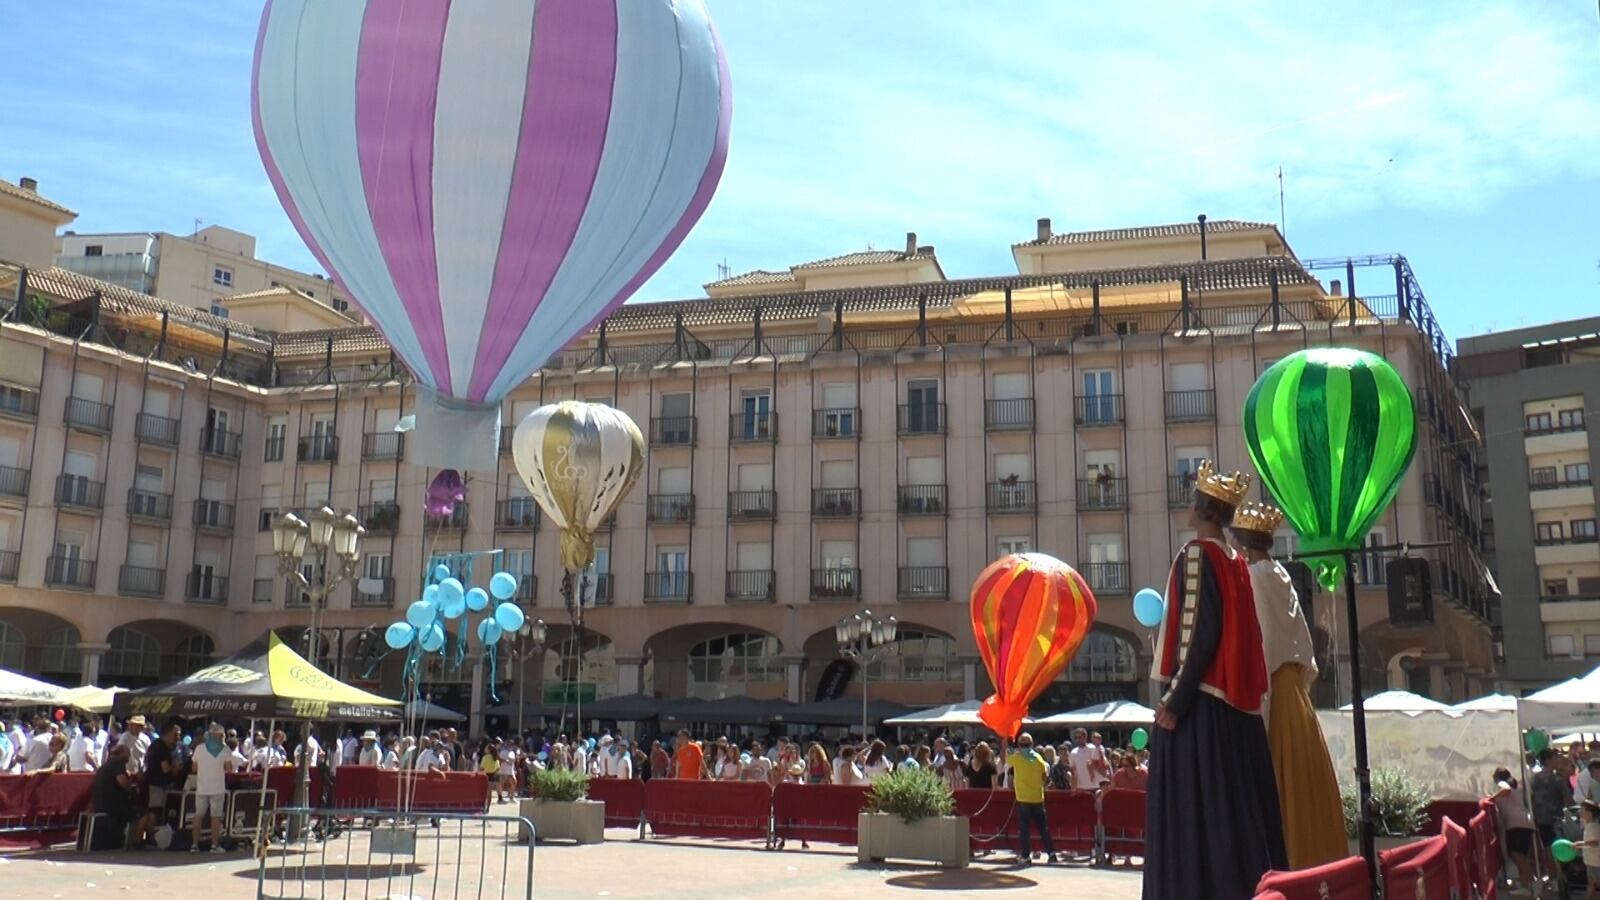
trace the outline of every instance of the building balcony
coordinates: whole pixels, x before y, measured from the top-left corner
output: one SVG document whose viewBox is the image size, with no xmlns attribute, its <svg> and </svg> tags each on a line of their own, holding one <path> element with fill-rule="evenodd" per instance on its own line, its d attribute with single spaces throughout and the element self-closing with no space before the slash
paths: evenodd
<svg viewBox="0 0 1600 900">
<path fill-rule="evenodd" d="M 1130 593 L 1130 565 L 1125 562 L 1090 562 L 1080 567 L 1080 571 L 1092 590 L 1099 594 L 1123 595 Z"/>
<path fill-rule="evenodd" d="M 945 433 L 946 403 L 917 403 L 915 404 L 899 404 L 897 408 L 897 430 L 899 435 L 939 435 Z"/>
<path fill-rule="evenodd" d="M 693 522 L 695 510 L 694 494 L 679 493 L 677 494 L 648 494 L 646 506 L 646 522 L 658 524 L 689 524 Z"/>
<path fill-rule="evenodd" d="M 64 423 L 70 428 L 102 434 L 110 432 L 112 427 L 112 407 L 108 404 L 75 397 L 68 397 L 65 402 L 64 413 Z"/>
<path fill-rule="evenodd" d="M 391 432 L 382 432 L 364 433 L 362 441 L 362 458 L 370 460 L 397 460 L 403 457 L 405 434 Z"/>
<path fill-rule="evenodd" d="M 820 440 L 835 439 L 859 439 L 861 421 L 860 408 L 832 408 L 813 410 L 813 437 Z"/>
<path fill-rule="evenodd" d="M 192 602 L 216 604 L 226 604 L 228 597 L 228 577 L 210 574 L 193 570 L 186 578 L 186 599 Z"/>
<path fill-rule="evenodd" d="M 1128 503 L 1127 479 L 1115 477 L 1078 478 L 1076 498 L 1078 509 L 1083 511 L 1104 510 L 1125 510 Z"/>
<path fill-rule="evenodd" d="M 513 596 L 514 601 L 525 607 L 530 607 L 535 604 L 537 596 L 537 576 L 532 573 L 517 574 L 517 588 Z"/>
<path fill-rule="evenodd" d="M 0 583 L 16 583 L 20 566 L 20 555 L 19 551 L 0 550 Z"/>
<path fill-rule="evenodd" d="M 820 601 L 837 600 L 858 600 L 860 596 L 861 573 L 858 568 L 828 568 L 812 569 L 810 579 L 810 596 L 812 600 Z"/>
<path fill-rule="evenodd" d="M 234 523 L 235 507 L 231 504 L 213 500 L 198 499 L 194 501 L 192 523 L 196 529 L 227 533 L 233 531 Z"/>
<path fill-rule="evenodd" d="M 1587 563 L 1600 563 L 1600 545 L 1594 536 L 1579 535 L 1560 538 L 1535 539 L 1534 557 L 1536 565 L 1579 565 Z"/>
<path fill-rule="evenodd" d="M 274 578 L 257 578 L 253 580 L 252 597 L 252 602 L 259 603 L 271 603 L 273 595 L 273 590 L 280 579 Z"/>
<path fill-rule="evenodd" d="M 449 515 L 438 516 L 428 512 L 424 512 L 424 529 L 430 531 L 460 531 L 466 529 L 468 521 L 468 504 L 464 503 L 457 503 L 453 511 Z"/>
<path fill-rule="evenodd" d="M 937 516 L 947 514 L 947 486 L 941 485 L 899 485 L 897 492 L 897 509 L 902 516 Z"/>
<path fill-rule="evenodd" d="M 383 578 L 362 578 L 357 581 L 352 593 L 351 604 L 353 608 L 389 608 L 394 605 L 395 589 L 395 579 L 391 577 Z"/>
<path fill-rule="evenodd" d="M 165 569 L 123 565 L 119 569 L 118 588 L 119 593 L 124 595 L 146 597 L 162 597 L 165 592 Z"/>
<path fill-rule="evenodd" d="M 96 581 L 96 561 L 68 556 L 52 556 L 47 559 L 45 582 L 49 586 L 93 591 Z"/>
<path fill-rule="evenodd" d="M 860 488 L 813 488 L 812 493 L 811 515 L 818 518 L 844 518 L 859 517 L 861 510 Z"/>
<path fill-rule="evenodd" d="M 644 597 L 645 601 L 686 603 L 691 600 L 693 591 L 693 572 L 669 571 L 649 572 L 645 572 Z"/>
<path fill-rule="evenodd" d="M 1168 474 L 1167 481 L 1167 491 L 1169 507 L 1174 509 L 1181 508 L 1188 508 L 1193 502 L 1194 487 L 1196 482 L 1196 476 L 1190 473 Z"/>
<path fill-rule="evenodd" d="M 1032 514 L 1037 508 L 1037 498 L 1036 483 L 1032 481 L 1002 480 L 988 483 L 986 487 L 986 510 L 991 514 Z"/>
<path fill-rule="evenodd" d="M 776 412 L 755 412 L 753 413 L 735 413 L 730 415 L 729 441 L 734 443 L 771 442 L 776 440 L 778 422 Z"/>
<path fill-rule="evenodd" d="M 5 496 L 25 498 L 28 496 L 31 473 L 30 469 L 0 465 L 0 496 Z"/>
<path fill-rule="evenodd" d="M 56 502 L 59 507 L 98 511 L 104 507 L 104 484 L 81 476 L 65 474 L 58 476 L 56 488 Z"/>
<path fill-rule="evenodd" d="M 207 427 L 202 429 L 200 448 L 202 453 L 217 458 L 236 460 L 240 458 L 242 450 L 242 433 L 223 429 Z"/>
<path fill-rule="evenodd" d="M 1546 454 L 1572 454 L 1588 450 L 1589 442 L 1585 424 L 1563 426 L 1553 426 L 1548 429 L 1525 431 L 1524 448 L 1525 454 L 1530 457 Z"/>
<path fill-rule="evenodd" d="M 592 574 L 589 589 L 595 605 L 600 606 L 608 606 L 613 603 L 615 591 L 615 580 L 613 574 L 606 572 Z"/>
<path fill-rule="evenodd" d="M 530 497 L 514 497 L 496 502 L 495 526 L 497 531 L 518 532 L 530 532 L 538 530 L 541 520 L 541 512 L 536 500 Z"/>
<path fill-rule="evenodd" d="M 136 438 L 140 442 L 176 448 L 179 442 L 181 424 L 179 420 L 143 412 L 139 412 L 136 418 Z"/>
<path fill-rule="evenodd" d="M 1211 389 L 1166 391 L 1164 408 L 1166 421 L 1170 423 L 1206 421 L 1214 420 L 1216 415 L 1215 391 Z"/>
<path fill-rule="evenodd" d="M 1552 623 L 1590 622 L 1600 618 L 1600 595 L 1562 595 L 1553 597 L 1547 596 L 1541 598 L 1540 616 L 1541 622 Z"/>
<path fill-rule="evenodd" d="M 1103 394 L 1098 395 L 1074 397 L 1074 406 L 1075 424 L 1080 427 L 1107 427 L 1121 425 L 1125 419 L 1125 409 L 1124 396 L 1120 394 Z"/>
<path fill-rule="evenodd" d="M 397 502 L 392 501 L 380 501 L 360 506 L 357 511 L 357 516 L 369 534 L 391 534 L 397 531 L 401 517 L 401 510 Z"/>
<path fill-rule="evenodd" d="M 692 416 L 672 416 L 670 417 L 654 417 L 650 420 L 649 443 L 651 447 L 694 446 L 697 438 L 696 418 Z"/>
<path fill-rule="evenodd" d="M 945 599 L 949 596 L 948 577 L 948 568 L 943 566 L 901 566 L 897 573 L 897 593 L 899 598 L 907 600 L 930 599 Z"/>
<path fill-rule="evenodd" d="M 770 520 L 776 517 L 776 492 L 769 490 L 754 490 L 752 491 L 734 491 L 729 493 L 728 514 L 730 520 Z"/>
<path fill-rule="evenodd" d="M 129 490 L 127 500 L 127 514 L 130 519 L 165 524 L 170 522 L 171 514 L 172 498 L 171 494 L 152 492 L 134 488 Z"/>
<path fill-rule="evenodd" d="M 265 462 L 280 462 L 284 459 L 285 443 L 285 439 L 281 437 L 269 438 L 265 441 L 263 460 Z"/>
<path fill-rule="evenodd" d="M 1577 422 L 1562 423 L 1558 420 L 1552 420 L 1550 424 L 1542 426 L 1529 426 L 1524 428 L 1525 438 L 1561 434 L 1582 432 L 1586 430 L 1586 420 L 1579 418 Z"/>
<path fill-rule="evenodd" d="M 726 583 L 725 598 L 730 601 L 771 601 L 774 596 L 775 572 L 767 568 L 766 570 L 731 570 L 726 573 Z"/>
<path fill-rule="evenodd" d="M 1027 430 L 1034 426 L 1034 400 L 1030 398 L 1015 398 L 1013 399 L 993 399 L 985 401 L 985 428 L 990 431 Z"/>
<path fill-rule="evenodd" d="M 39 403 L 39 393 L 36 389 L 9 384 L 0 384 L 0 417 L 31 421 L 37 419 Z"/>
<path fill-rule="evenodd" d="M 297 460 L 301 462 L 332 462 L 338 460 L 339 440 L 336 435 L 323 435 L 300 438 L 297 443 Z"/>
<path fill-rule="evenodd" d="M 1529 503 L 1531 509 L 1537 510 L 1576 507 L 1593 507 L 1595 495 L 1591 481 L 1587 479 L 1537 482 L 1530 485 Z"/>
</svg>

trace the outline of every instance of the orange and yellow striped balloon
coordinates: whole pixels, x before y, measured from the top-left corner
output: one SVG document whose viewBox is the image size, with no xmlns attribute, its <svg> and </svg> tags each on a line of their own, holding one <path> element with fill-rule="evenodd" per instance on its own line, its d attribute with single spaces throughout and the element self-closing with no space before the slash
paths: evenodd
<svg viewBox="0 0 1600 900">
<path fill-rule="evenodd" d="M 1010 554 L 989 565 L 977 578 L 970 597 L 970 612 L 975 638 L 995 691 L 981 706 L 979 716 L 998 734 L 1011 739 L 1018 733 L 1032 701 L 1066 667 L 1093 626 L 1097 611 L 1096 600 L 1082 576 L 1066 563 L 1042 553 Z"/>
</svg>

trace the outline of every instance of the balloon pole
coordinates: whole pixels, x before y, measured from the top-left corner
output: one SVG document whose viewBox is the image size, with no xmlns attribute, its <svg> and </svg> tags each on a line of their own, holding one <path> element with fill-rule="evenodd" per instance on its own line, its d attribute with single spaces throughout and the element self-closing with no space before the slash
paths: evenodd
<svg viewBox="0 0 1600 900">
<path fill-rule="evenodd" d="M 1361 667 L 1359 643 L 1359 619 L 1354 561 L 1354 554 L 1348 550 L 1343 553 L 1345 563 L 1344 582 L 1347 606 L 1347 625 L 1349 633 L 1349 656 L 1352 673 L 1352 714 L 1356 780 L 1358 789 L 1358 837 L 1360 852 L 1367 865 L 1369 882 L 1376 897 L 1379 889 L 1378 870 L 1372 819 L 1372 802 L 1363 688 L 1361 681 Z"/>
</svg>

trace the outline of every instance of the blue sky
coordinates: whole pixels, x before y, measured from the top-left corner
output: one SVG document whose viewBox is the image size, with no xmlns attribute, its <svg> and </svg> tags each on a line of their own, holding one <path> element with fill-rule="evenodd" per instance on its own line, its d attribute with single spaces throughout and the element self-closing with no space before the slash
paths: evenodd
<svg viewBox="0 0 1600 900">
<path fill-rule="evenodd" d="M 638 298 L 696 297 L 724 259 L 732 269 L 773 268 L 867 246 L 896 247 L 915 230 L 953 277 L 1012 272 L 1009 244 L 1029 238 L 1040 215 L 1064 231 L 1217 217 L 1278 221 L 1278 168 L 1284 171 L 1288 238 L 1302 258 L 1399 251 L 1408 256 L 1451 337 L 1600 312 L 1600 22 L 1590 0 L 1392 4 L 958 2 L 879 0 L 710 0 L 734 72 L 735 110 L 730 162 L 715 201 L 687 242 Z M 80 211 L 77 230 L 192 230 L 195 218 L 257 234 L 262 258 L 316 269 L 278 205 L 259 162 L 249 123 L 249 72 L 259 4 L 244 1 L 126 3 L 13 0 L 6 10 L 7 49 L 0 57 L 0 177 L 33 176 L 47 195 Z"/>
</svg>

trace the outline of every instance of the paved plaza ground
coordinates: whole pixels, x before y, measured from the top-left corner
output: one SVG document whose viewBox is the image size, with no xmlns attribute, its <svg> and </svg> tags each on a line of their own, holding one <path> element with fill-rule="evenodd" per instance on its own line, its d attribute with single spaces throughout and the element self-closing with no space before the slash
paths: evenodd
<svg viewBox="0 0 1600 900">
<path fill-rule="evenodd" d="M 758 843 L 738 841 L 636 840 L 636 832 L 611 828 L 606 844 L 582 847 L 559 844 L 540 844 L 534 854 L 534 896 L 540 898 L 698 898 L 879 897 L 930 892 L 942 897 L 1048 893 L 1111 900 L 1138 898 L 1141 878 L 1137 871 L 1096 869 L 1081 865 L 1017 867 L 1008 864 L 1010 853 L 997 853 L 998 860 L 979 859 L 968 870 L 948 872 L 914 866 L 857 864 L 854 848 L 815 844 L 811 850 L 763 851 Z M 486 837 L 468 834 L 458 865 L 451 840 L 445 839 L 437 851 L 428 846 L 433 833 L 424 827 L 414 866 L 392 869 L 381 856 L 368 867 L 368 834 L 361 832 L 333 841 L 309 854 L 272 854 L 267 897 L 353 897 L 480 898 L 523 897 L 527 850 L 497 834 Z M 247 852 L 219 856 L 161 852 L 79 854 L 68 848 L 0 856 L 0 898 L 83 898 L 130 893 L 212 899 L 255 896 L 257 863 Z M 308 877 L 302 893 L 299 871 L 303 863 Z"/>
</svg>

